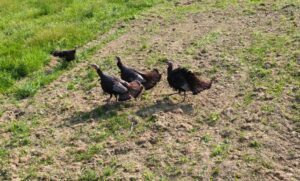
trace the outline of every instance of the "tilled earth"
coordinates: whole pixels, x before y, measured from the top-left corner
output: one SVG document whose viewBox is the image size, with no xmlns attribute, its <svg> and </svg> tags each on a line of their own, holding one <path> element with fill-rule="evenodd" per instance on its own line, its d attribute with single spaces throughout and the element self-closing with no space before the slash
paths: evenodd
<svg viewBox="0 0 300 181">
<path fill-rule="evenodd" d="M 296 1 L 240 1 L 236 3 L 229 1 L 190 1 L 185 0 L 165 3 L 149 10 L 130 21 L 117 24 L 115 28 L 86 45 L 80 51 L 93 47 L 99 48 L 89 59 L 80 60 L 55 81 L 41 90 L 32 98 L 5 104 L 0 124 L 1 148 L 0 156 L 4 158 L 0 167 L 0 178 L 11 180 L 25 179 L 66 180 L 118 179 L 131 180 L 236 180 L 300 180 L 299 70 L 300 60 L 300 3 Z M 96 74 L 88 67 L 89 63 L 98 63 L 106 73 L 117 75 L 118 71 L 114 59 L 116 55 L 120 56 L 125 64 L 143 70 L 158 68 L 163 74 L 163 79 L 154 89 L 145 92 L 140 100 L 118 103 L 113 102 L 108 104 L 104 102 L 108 95 L 103 95 Z M 194 96 L 190 94 L 184 103 L 180 95 L 167 96 L 174 91 L 167 85 L 165 59 L 171 59 L 177 64 L 191 69 L 204 79 L 217 78 L 212 88 Z M 118 37 L 102 46 L 108 37 L 118 33 Z"/>
</svg>

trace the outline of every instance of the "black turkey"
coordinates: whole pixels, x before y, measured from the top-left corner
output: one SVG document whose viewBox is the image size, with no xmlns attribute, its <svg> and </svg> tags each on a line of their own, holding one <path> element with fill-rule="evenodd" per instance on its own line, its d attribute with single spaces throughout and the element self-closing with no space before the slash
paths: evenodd
<svg viewBox="0 0 300 181">
<path fill-rule="evenodd" d="M 58 50 L 54 51 L 51 53 L 53 56 L 61 58 L 66 61 L 69 62 L 75 59 L 76 57 L 76 47 L 75 49 L 69 50 L 61 50 L 63 51 Z"/>
<path fill-rule="evenodd" d="M 134 81 L 130 83 L 127 82 L 119 79 L 113 76 L 108 75 L 103 73 L 99 67 L 99 66 L 95 64 L 91 64 L 91 68 L 92 66 L 97 72 L 100 78 L 100 83 L 102 88 L 104 92 L 110 94 L 110 96 L 107 100 L 109 102 L 113 95 L 117 98 L 115 99 L 119 101 L 124 101 L 129 100 L 133 97 L 136 98 L 140 95 L 143 89 L 143 87 L 138 81 Z"/>
<path fill-rule="evenodd" d="M 159 82 L 161 78 L 161 74 L 159 73 L 158 69 L 154 69 L 151 71 L 143 73 L 144 72 L 140 72 L 132 68 L 126 67 L 122 62 L 120 58 L 121 57 L 116 57 L 117 61 L 117 65 L 119 68 L 121 72 L 121 78 L 126 81 L 129 82 L 136 80 L 142 83 L 142 84 L 145 88 L 145 90 L 148 90 L 152 88 Z"/>
<path fill-rule="evenodd" d="M 174 69 L 173 65 L 174 64 L 170 61 L 167 62 L 168 66 L 168 71 L 167 69 L 168 74 L 167 79 L 170 86 L 179 93 L 184 92 L 184 101 L 185 99 L 187 90 L 188 91 L 190 91 L 195 95 L 206 89 L 210 89 L 214 79 L 210 80 L 209 82 L 202 80 L 201 80 L 193 73 L 189 70 L 188 69 L 179 67 Z"/>
</svg>

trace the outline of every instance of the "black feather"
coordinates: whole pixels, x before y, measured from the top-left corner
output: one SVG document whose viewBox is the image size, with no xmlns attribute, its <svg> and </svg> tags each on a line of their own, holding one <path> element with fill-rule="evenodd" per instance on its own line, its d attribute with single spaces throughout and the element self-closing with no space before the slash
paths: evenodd
<svg viewBox="0 0 300 181">
<path fill-rule="evenodd" d="M 152 88 L 160 81 L 161 77 L 161 75 L 157 69 L 153 69 L 152 71 L 144 73 L 138 71 L 132 68 L 126 67 L 122 62 L 120 58 L 121 57 L 116 57 L 117 61 L 117 65 L 119 68 L 121 72 L 121 78 L 126 81 L 129 82 L 135 81 L 135 80 L 140 82 L 145 88 L 147 90 Z"/>
<path fill-rule="evenodd" d="M 180 92 L 184 92 L 191 91 L 194 95 L 199 93 L 204 90 L 211 88 L 212 82 L 212 81 L 207 82 L 199 79 L 196 75 L 187 69 L 178 67 L 180 68 L 173 69 L 173 65 L 170 61 L 169 63 L 168 70 L 168 75 L 167 79 L 170 86 L 175 90 Z"/>
<path fill-rule="evenodd" d="M 58 50 L 54 51 L 51 53 L 53 56 L 61 58 L 68 62 L 69 62 L 75 59 L 76 57 L 76 48 L 71 50 L 66 50 L 60 51 Z"/>
</svg>

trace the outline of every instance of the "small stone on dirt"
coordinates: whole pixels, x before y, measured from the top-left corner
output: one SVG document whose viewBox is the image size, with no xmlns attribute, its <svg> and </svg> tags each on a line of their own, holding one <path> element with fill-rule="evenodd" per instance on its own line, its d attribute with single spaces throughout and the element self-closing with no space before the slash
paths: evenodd
<svg viewBox="0 0 300 181">
<path fill-rule="evenodd" d="M 174 110 L 173 109 L 172 113 L 179 114 L 183 114 L 184 113 L 182 109 L 180 108 L 178 108 Z"/>
</svg>

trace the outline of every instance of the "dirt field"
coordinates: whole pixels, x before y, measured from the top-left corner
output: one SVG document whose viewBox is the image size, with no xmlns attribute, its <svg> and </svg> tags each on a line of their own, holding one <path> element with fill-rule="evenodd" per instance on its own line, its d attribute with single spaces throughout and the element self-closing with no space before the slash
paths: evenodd
<svg viewBox="0 0 300 181">
<path fill-rule="evenodd" d="M 300 92 L 299 88 L 300 62 L 300 1 L 237 1 L 183 0 L 158 5 L 131 21 L 118 23 L 111 31 L 86 45 L 80 51 L 93 47 L 98 50 L 93 56 L 74 65 L 55 81 L 45 88 L 40 90 L 33 98 L 17 101 L 1 98 L 3 106 L 0 121 L 0 176 L 1 180 L 35 179 L 56 180 L 113 180 L 117 179 L 134 180 L 300 180 L 300 116 L 299 112 Z M 158 68 L 163 74 L 163 79 L 154 89 L 144 92 L 141 100 L 122 103 L 107 103 L 103 102 L 109 95 L 103 95 L 96 73 L 88 67 L 89 63 L 98 63 L 106 73 L 117 75 L 118 71 L 114 58 L 118 54 L 127 65 L 143 70 Z M 167 58 L 173 60 L 177 64 L 189 68 L 205 79 L 216 77 L 217 81 L 213 84 L 212 88 L 196 96 L 190 94 L 185 102 L 181 102 L 182 97 L 178 95 L 169 97 L 165 95 L 173 92 L 166 82 L 166 66 L 164 62 Z M 111 36 L 119 36 L 115 40 L 109 41 Z"/>
</svg>

